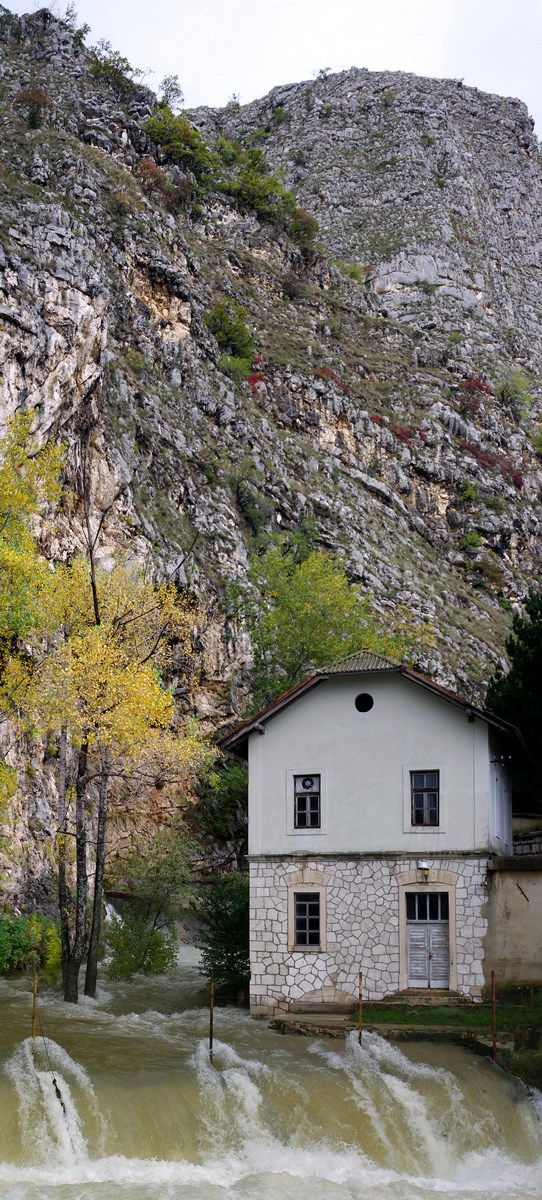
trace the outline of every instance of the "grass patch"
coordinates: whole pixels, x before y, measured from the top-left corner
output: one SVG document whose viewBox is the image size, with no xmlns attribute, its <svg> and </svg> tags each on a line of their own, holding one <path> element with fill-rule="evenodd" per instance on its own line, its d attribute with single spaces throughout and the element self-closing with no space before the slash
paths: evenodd
<svg viewBox="0 0 542 1200">
<path fill-rule="evenodd" d="M 444 1026 L 467 1030 L 491 1032 L 492 1013 L 491 1002 L 485 999 L 482 1003 L 462 1006 L 444 1005 L 434 1005 L 417 1008 L 406 1005 L 382 1007 L 364 1003 L 363 1008 L 364 1024 L 381 1024 L 432 1027 Z M 513 1032 L 519 1029 L 535 1028 L 542 1031 L 542 994 L 538 988 L 529 989 L 529 997 L 526 996 L 523 1003 L 517 996 L 517 1003 L 497 999 L 497 1030 Z M 358 1020 L 355 1013 L 352 1018 L 353 1024 Z"/>
</svg>

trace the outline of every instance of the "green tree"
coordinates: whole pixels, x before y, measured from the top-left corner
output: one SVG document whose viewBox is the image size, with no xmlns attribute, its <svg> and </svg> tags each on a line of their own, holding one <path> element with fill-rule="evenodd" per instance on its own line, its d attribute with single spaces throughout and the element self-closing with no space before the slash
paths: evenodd
<svg viewBox="0 0 542 1200">
<path fill-rule="evenodd" d="M 512 624 L 512 632 L 505 643 L 510 662 L 508 674 L 498 669 L 489 685 L 486 698 L 487 708 L 519 728 L 527 745 L 528 757 L 517 756 L 513 764 L 514 806 L 517 812 L 542 812 L 542 745 L 540 737 L 540 714 L 542 707 L 542 592 L 530 590 L 524 604 L 524 615 L 515 614 Z"/>
<path fill-rule="evenodd" d="M 89 71 L 96 78 L 103 78 L 109 80 L 121 93 L 125 93 L 135 88 L 145 74 L 144 70 L 132 67 L 128 59 L 121 55 L 119 51 L 113 50 L 110 42 L 104 39 L 99 39 L 96 45 L 91 47 L 89 53 Z"/>
<path fill-rule="evenodd" d="M 228 994 L 235 995 L 236 1000 L 245 1000 L 250 975 L 249 958 L 249 877 L 241 872 L 214 879 L 205 890 L 198 914 L 201 927 L 200 940 L 202 955 L 200 970 L 207 978 L 214 978 L 216 987 Z"/>
<path fill-rule="evenodd" d="M 128 979 L 137 971 L 148 973 L 160 973 L 174 965 L 176 954 L 174 923 L 179 911 L 195 899 L 192 864 L 197 848 L 179 824 L 171 828 L 159 830 L 141 849 L 134 849 L 127 855 L 117 860 L 108 870 L 108 887 L 114 889 L 120 889 L 129 896 L 124 905 L 122 920 L 113 916 L 106 931 L 106 939 L 112 953 L 108 972 L 111 977 Z"/>
<path fill-rule="evenodd" d="M 34 966 L 43 970 L 48 981 L 52 983 L 56 981 L 60 968 L 60 938 L 57 924 L 52 920 L 39 913 L 17 916 L 7 912 L 0 914 L 0 973 L 24 970 Z"/>
<path fill-rule="evenodd" d="M 508 372 L 498 388 L 498 394 L 502 400 L 510 405 L 517 418 L 528 418 L 533 402 L 532 387 L 530 379 L 522 372 L 518 370 Z"/>
<path fill-rule="evenodd" d="M 159 94 L 159 106 L 169 108 L 175 115 L 184 103 L 184 96 L 177 74 L 169 74 L 164 77 L 160 85 Z"/>
<path fill-rule="evenodd" d="M 253 557 L 249 577 L 253 590 L 245 609 L 253 646 L 253 698 L 257 708 L 268 703 L 275 695 L 291 686 L 310 671 L 361 650 L 372 650 L 398 661 L 413 661 L 421 650 L 433 644 L 432 626 L 415 624 L 407 606 L 397 606 L 391 615 L 379 614 L 370 596 L 360 596 L 358 588 L 350 583 L 342 563 L 337 557 L 315 550 L 310 551 L 300 563 L 294 551 L 273 544 L 262 557 Z"/>
<path fill-rule="evenodd" d="M 137 901 L 144 914 L 153 921 L 155 926 L 168 926 L 174 919 L 179 907 L 186 907 L 194 898 L 193 870 L 192 866 L 198 848 L 183 826 L 174 823 L 172 827 L 157 830 L 150 840 L 146 839 L 144 846 L 132 850 L 112 864 L 108 873 L 108 886 L 126 891 L 132 899 Z"/>
<path fill-rule="evenodd" d="M 168 971 L 174 966 L 176 959 L 176 944 L 174 934 L 166 928 L 157 927 L 151 919 L 134 904 L 125 904 L 122 918 L 113 915 L 106 926 L 105 939 L 111 955 L 107 968 L 109 978 L 131 980 L 134 974 L 140 972 L 147 974 L 162 974 Z"/>
<path fill-rule="evenodd" d="M 254 352 L 254 340 L 246 324 L 247 312 L 244 307 L 224 297 L 218 301 L 210 311 L 205 314 L 205 322 L 217 340 L 219 347 L 229 355 L 247 361 L 249 370 Z"/>
<path fill-rule="evenodd" d="M 247 819 L 248 773 L 247 764 L 231 754 L 222 762 L 217 763 L 204 782 L 199 803 L 191 812 L 199 837 L 210 838 L 222 851 L 221 867 L 243 868 L 247 852 Z"/>
</svg>

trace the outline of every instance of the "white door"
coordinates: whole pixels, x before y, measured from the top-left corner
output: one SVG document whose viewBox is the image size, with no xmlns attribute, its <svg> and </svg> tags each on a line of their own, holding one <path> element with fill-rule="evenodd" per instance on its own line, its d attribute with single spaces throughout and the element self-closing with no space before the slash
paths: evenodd
<svg viewBox="0 0 542 1200">
<path fill-rule="evenodd" d="M 449 985 L 449 939 L 448 900 L 447 894 L 409 893 L 407 897 L 407 947 L 408 987 L 423 988 L 448 989 Z"/>
</svg>

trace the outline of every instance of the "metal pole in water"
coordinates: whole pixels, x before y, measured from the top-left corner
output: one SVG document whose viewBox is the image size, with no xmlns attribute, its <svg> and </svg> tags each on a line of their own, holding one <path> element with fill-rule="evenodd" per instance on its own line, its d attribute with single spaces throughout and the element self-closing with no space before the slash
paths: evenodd
<svg viewBox="0 0 542 1200">
<path fill-rule="evenodd" d="M 213 1034 L 214 1012 L 214 977 L 211 977 L 210 984 L 210 999 L 209 1022 L 209 1059 L 211 1064 L 213 1064 Z"/>
<path fill-rule="evenodd" d="M 37 1006 L 38 984 L 38 976 L 36 963 L 34 964 L 33 983 L 33 997 L 32 1020 L 32 1055 L 35 1059 L 35 1045 L 37 1021 Z"/>
<path fill-rule="evenodd" d="M 496 1064 L 496 990 L 495 971 L 491 970 L 491 986 L 492 1008 L 492 1061 Z"/>
<path fill-rule="evenodd" d="M 359 972 L 359 998 L 358 1021 L 358 1040 L 360 1047 L 362 1042 L 362 988 L 363 986 L 362 981 L 363 979 L 362 972 Z"/>
</svg>

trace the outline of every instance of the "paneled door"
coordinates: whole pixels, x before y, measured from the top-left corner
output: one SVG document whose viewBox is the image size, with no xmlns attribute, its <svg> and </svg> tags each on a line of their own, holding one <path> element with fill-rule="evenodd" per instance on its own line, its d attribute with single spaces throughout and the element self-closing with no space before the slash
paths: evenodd
<svg viewBox="0 0 542 1200">
<path fill-rule="evenodd" d="M 420 893 L 406 893 L 407 915 L 407 946 L 408 986 L 415 988 L 447 989 L 449 985 L 449 910 L 448 893 Z"/>
</svg>

